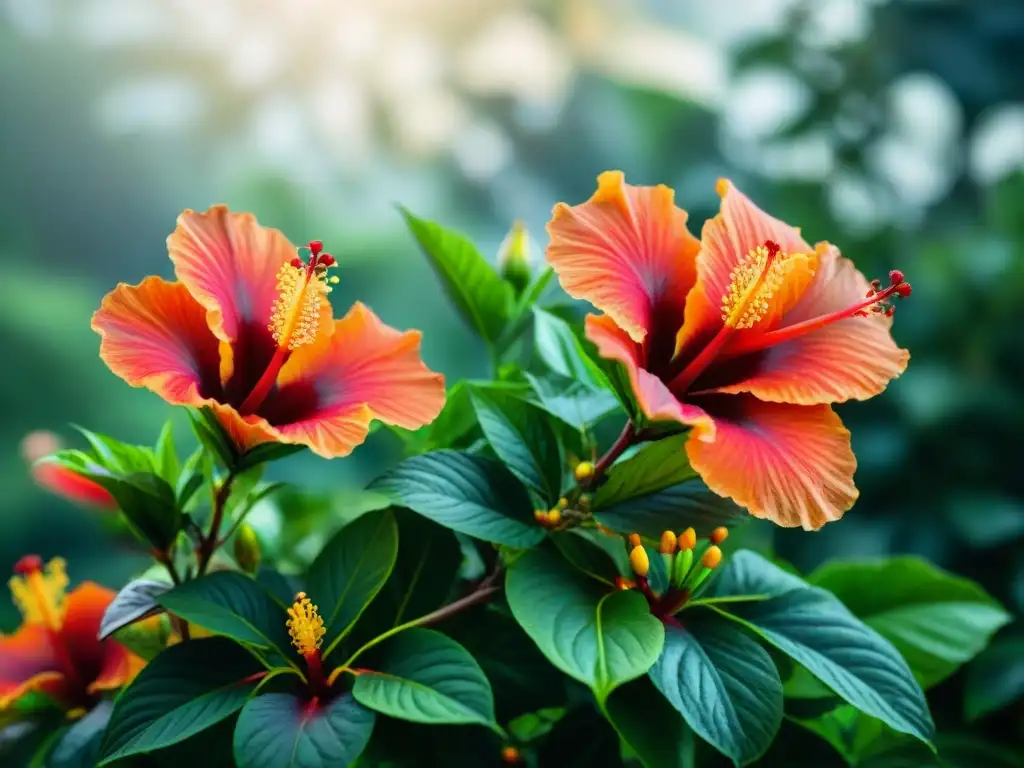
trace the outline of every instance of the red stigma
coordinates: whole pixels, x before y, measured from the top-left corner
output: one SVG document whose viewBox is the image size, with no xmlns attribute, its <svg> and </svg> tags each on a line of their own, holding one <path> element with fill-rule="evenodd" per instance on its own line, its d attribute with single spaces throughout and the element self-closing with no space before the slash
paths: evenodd
<svg viewBox="0 0 1024 768">
<path fill-rule="evenodd" d="M 325 267 L 330 267 L 334 265 L 336 261 L 332 255 L 328 253 L 326 253 L 319 257 L 317 261 L 318 265 L 322 265 Z"/>
<path fill-rule="evenodd" d="M 291 260 L 290 265 L 297 269 L 305 267 L 305 264 L 300 258 L 296 257 Z"/>
<path fill-rule="evenodd" d="M 889 273 L 890 283 L 892 285 L 898 285 L 904 282 L 904 273 L 899 270 L 893 270 Z"/>
<path fill-rule="evenodd" d="M 781 247 L 776 242 L 771 240 L 766 240 L 764 246 L 768 252 L 769 258 L 773 258 L 781 251 Z"/>
<path fill-rule="evenodd" d="M 901 283 L 895 286 L 896 293 L 901 299 L 909 297 L 911 295 L 912 291 L 911 285 L 908 283 Z"/>
<path fill-rule="evenodd" d="M 28 575 L 32 573 L 42 572 L 43 564 L 42 558 L 37 555 L 26 555 L 16 562 L 13 569 L 16 574 L 21 575 Z"/>
<path fill-rule="evenodd" d="M 323 249 L 323 245 L 322 241 L 311 241 L 307 244 L 309 249 L 314 258 L 320 255 Z"/>
</svg>

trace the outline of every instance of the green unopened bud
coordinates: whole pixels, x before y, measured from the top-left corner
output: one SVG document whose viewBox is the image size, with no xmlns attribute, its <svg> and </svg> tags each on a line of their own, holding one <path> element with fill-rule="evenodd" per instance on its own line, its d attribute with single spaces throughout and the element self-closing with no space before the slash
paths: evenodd
<svg viewBox="0 0 1024 768">
<path fill-rule="evenodd" d="M 258 538 L 251 527 L 243 523 L 239 528 L 234 537 L 234 557 L 239 566 L 248 573 L 255 573 L 259 566 L 261 559 L 261 549 Z"/>
<path fill-rule="evenodd" d="M 498 267 L 502 276 L 514 289 L 517 295 L 523 292 L 530 283 L 532 257 L 529 234 L 521 221 L 516 221 L 502 242 L 498 254 Z"/>
<path fill-rule="evenodd" d="M 673 586 L 678 587 L 683 584 L 692 566 L 694 557 L 694 553 L 692 549 L 683 549 L 676 554 L 675 559 L 671 573 L 671 582 Z"/>
</svg>

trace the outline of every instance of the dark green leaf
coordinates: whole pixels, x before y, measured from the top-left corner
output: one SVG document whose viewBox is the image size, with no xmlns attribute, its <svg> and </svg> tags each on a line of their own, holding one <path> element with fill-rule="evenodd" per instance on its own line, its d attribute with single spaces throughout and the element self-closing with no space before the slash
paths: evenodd
<svg viewBox="0 0 1024 768">
<path fill-rule="evenodd" d="M 733 575 L 727 585 L 743 594 L 777 592 L 776 596 L 761 600 L 715 604 L 714 610 L 747 626 L 808 670 L 846 701 L 866 713 L 884 720 L 894 729 L 928 742 L 934 737 L 934 727 L 923 694 L 902 657 L 890 643 L 860 621 L 834 596 L 820 589 L 811 587 L 751 552 L 745 552 L 738 575 Z M 724 595 L 720 584 L 713 595 L 720 600 Z"/>
<path fill-rule="evenodd" d="M 242 455 L 237 461 L 234 469 L 236 473 L 295 454 L 305 449 L 303 445 L 288 444 L 268 442 L 255 446 Z"/>
<path fill-rule="evenodd" d="M 639 592 L 609 590 L 606 586 L 588 579 L 568 566 L 562 559 L 535 549 L 520 557 L 509 570 L 506 585 L 506 595 L 514 617 L 553 664 L 567 674 L 591 687 L 599 701 L 603 701 L 617 686 L 643 674 L 654 664 L 661 652 L 665 640 L 662 622 L 652 615 L 646 601 Z"/>
<path fill-rule="evenodd" d="M 182 510 L 186 509 L 198 490 L 202 487 L 211 471 L 212 463 L 203 446 L 199 446 L 188 458 L 182 468 L 175 485 L 175 494 L 177 506 Z"/>
<path fill-rule="evenodd" d="M 614 465 L 609 471 L 606 479 L 594 496 L 593 505 L 595 510 L 606 508 L 638 496 L 649 495 L 695 478 L 697 474 L 691 467 L 685 448 L 689 435 L 681 434 L 659 440 L 641 449 L 630 458 Z"/>
<path fill-rule="evenodd" d="M 494 269 L 490 266 L 466 237 L 432 222 L 418 218 L 402 207 L 401 211 L 413 235 L 440 279 L 445 291 L 460 313 L 489 345 L 496 343 L 502 334 L 511 302 L 511 290 Z"/>
<path fill-rule="evenodd" d="M 922 686 L 926 688 L 938 683 L 982 650 L 996 631 L 1010 621 L 1010 616 L 978 585 L 940 570 L 919 558 L 900 557 L 882 561 L 834 563 L 819 569 L 808 579 L 811 583 L 833 593 L 859 618 L 892 643 L 904 657 Z"/>
<path fill-rule="evenodd" d="M 610 696 L 605 705 L 605 715 L 625 743 L 638 757 L 644 768 L 692 768 L 696 765 L 694 753 L 695 737 L 684 721 L 657 690 L 648 678 L 644 677 L 623 685 Z"/>
<path fill-rule="evenodd" d="M 131 582 L 121 589 L 107 608 L 102 619 L 99 632 L 99 639 L 103 640 L 120 629 L 164 610 L 157 602 L 155 598 L 172 588 L 168 583 L 144 579 L 138 579 Z"/>
<path fill-rule="evenodd" d="M 198 409 L 188 409 L 187 411 L 193 431 L 201 444 L 207 448 L 220 462 L 224 467 L 233 467 L 238 457 L 238 452 L 230 437 L 221 425 L 210 408 L 205 407 Z"/>
<path fill-rule="evenodd" d="M 804 580 L 772 563 L 757 553 L 747 550 L 740 550 L 733 554 L 722 569 L 711 581 L 709 587 L 701 599 L 707 601 L 733 601 L 746 597 L 750 599 L 764 599 L 784 594 L 789 591 L 805 589 L 809 586 Z"/>
<path fill-rule="evenodd" d="M 768 748 L 781 724 L 783 712 L 783 693 L 781 680 L 770 656 L 758 643 L 727 620 L 715 616 L 700 617 L 687 615 L 685 629 L 670 625 L 665 628 L 665 650 L 648 674 L 654 684 L 697 734 L 740 765 L 752 762 Z"/>
<path fill-rule="evenodd" d="M 396 504 L 407 507 L 453 530 L 485 540 L 522 548 L 533 546 L 543 538 L 544 531 L 532 522 L 530 501 L 523 487 L 500 463 L 483 457 L 449 451 L 440 451 L 408 459 L 372 482 L 368 489 L 385 494 Z"/>
<path fill-rule="evenodd" d="M 390 510 L 368 512 L 343 527 L 324 548 L 309 569 L 306 580 L 311 600 L 318 605 L 325 624 L 324 655 L 328 655 L 353 625 L 387 580 L 395 563 L 398 551 L 398 532 L 394 517 Z"/>
<path fill-rule="evenodd" d="M 213 637 L 186 642 L 171 647 L 148 664 L 118 698 L 101 749 L 103 763 L 130 755 L 153 751 L 178 743 L 226 718 L 241 708 L 256 686 L 256 681 L 248 679 L 262 669 L 250 654 L 229 639 Z"/>
<path fill-rule="evenodd" d="M 579 381 L 551 373 L 541 377 L 526 372 L 525 377 L 530 383 L 543 409 L 577 430 L 584 430 L 620 408 L 620 403 L 613 394 L 606 390 L 597 390 Z"/>
<path fill-rule="evenodd" d="M 313 704 L 288 693 L 270 693 L 253 698 L 243 708 L 236 725 L 234 736 L 234 755 L 238 768 L 312 768 L 316 766 L 328 766 L 341 768 L 352 764 L 366 747 L 373 730 L 375 715 L 357 702 L 347 693 L 321 703 Z"/>
<path fill-rule="evenodd" d="M 488 681 L 480 667 L 469 653 L 458 643 L 435 631 L 423 629 L 409 629 L 386 642 L 383 659 L 375 670 L 362 672 L 355 681 L 352 695 L 364 706 L 389 716 L 420 723 L 480 724 L 501 732 L 495 721 L 493 694 Z"/>
<path fill-rule="evenodd" d="M 621 748 L 617 734 L 593 706 L 583 705 L 573 709 L 561 718 L 538 749 L 538 765 L 543 767 L 552 766 L 556 768 L 624 768 L 625 764 L 621 756 Z M 645 764 L 650 768 L 689 768 L 681 765 L 665 763 L 661 764 Z M 672 714 L 677 722 L 682 722 L 665 703 L 664 708 Z M 649 683 L 644 679 L 651 694 L 657 703 L 657 693 L 650 689 Z M 619 689 L 618 693 L 630 689 L 630 684 Z M 638 700 L 629 704 L 640 704 Z M 630 721 L 635 723 L 639 718 Z"/>
<path fill-rule="evenodd" d="M 209 630 L 258 647 L 274 649 L 283 654 L 289 643 L 285 622 L 287 618 L 285 613 L 269 594 L 252 579 L 238 572 L 220 571 L 185 583 L 158 597 L 157 601 L 170 612 Z"/>
<path fill-rule="evenodd" d="M 479 389 L 473 389 L 471 396 L 480 425 L 491 447 L 512 473 L 548 504 L 553 504 L 560 496 L 565 459 L 564 450 L 545 413 L 534 406 L 520 399 L 498 391 Z"/>
<path fill-rule="evenodd" d="M 593 529 L 576 528 L 551 535 L 552 541 L 566 560 L 579 570 L 592 578 L 613 586 L 618 575 L 631 572 L 627 555 L 621 539 L 617 537 L 613 538 Z"/>
<path fill-rule="evenodd" d="M 113 704 L 108 700 L 101 700 L 85 716 L 71 724 L 63 733 L 55 744 L 47 759 L 47 768 L 95 768 L 99 759 L 102 740 L 113 710 Z"/>
<path fill-rule="evenodd" d="M 967 718 L 972 720 L 996 711 L 1015 701 L 1024 697 L 1024 636 L 999 638 L 968 667 L 965 694 L 965 710 Z"/>
<path fill-rule="evenodd" d="M 159 435 L 154 451 L 155 465 L 155 472 L 169 484 L 174 485 L 178 479 L 180 472 L 180 464 L 174 443 L 172 422 L 168 420 L 164 424 Z"/>
<path fill-rule="evenodd" d="M 165 480 L 154 474 L 143 472 L 135 472 L 122 476 L 84 471 L 81 474 L 102 486 L 113 496 L 125 518 L 141 538 L 160 551 L 166 551 L 174 541 L 183 524 L 183 516 L 171 487 Z"/>
<path fill-rule="evenodd" d="M 974 736 L 954 734 L 940 734 L 936 739 L 942 768 L 1020 768 L 1024 763 L 1024 756 L 991 743 L 986 739 Z"/>
</svg>

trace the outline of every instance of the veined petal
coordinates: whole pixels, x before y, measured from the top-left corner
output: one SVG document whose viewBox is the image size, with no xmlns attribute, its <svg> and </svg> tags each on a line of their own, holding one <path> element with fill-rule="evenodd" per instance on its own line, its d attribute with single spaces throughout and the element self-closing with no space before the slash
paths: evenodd
<svg viewBox="0 0 1024 768">
<path fill-rule="evenodd" d="M 174 405 L 194 405 L 204 397 L 215 397 L 220 395 L 218 342 L 206 325 L 205 312 L 183 284 L 169 282 L 157 277 L 149 277 L 137 286 L 120 284 L 103 299 L 100 309 L 92 317 L 92 328 L 101 335 L 100 356 L 112 371 L 132 386 L 149 388 Z"/>
<path fill-rule="evenodd" d="M 780 246 L 782 282 L 769 301 L 767 309 L 754 329 L 738 331 L 740 335 L 759 332 L 777 325 L 782 315 L 796 304 L 814 276 L 817 266 L 817 253 L 802 237 L 799 230 L 767 214 L 727 180 L 721 179 L 716 187 L 721 199 L 720 213 L 705 223 L 701 238 L 701 249 L 696 260 L 697 282 L 687 298 L 684 323 L 676 342 L 676 350 L 680 351 L 697 337 L 705 336 L 722 325 L 723 298 L 729 295 L 734 271 L 752 251 L 770 241 Z"/>
<path fill-rule="evenodd" d="M 890 381 L 905 370 L 909 360 L 909 352 L 896 346 L 891 334 L 892 319 L 882 314 L 874 314 L 864 317 L 849 317 L 751 355 L 756 362 L 742 368 L 747 372 L 742 379 L 713 390 L 724 393 L 749 392 L 762 400 L 807 405 L 868 399 L 882 392 Z M 868 282 L 850 261 L 830 247 L 822 250 L 818 273 L 801 300 L 783 319 L 780 329 L 817 317 L 842 310 L 863 300 L 869 288 Z"/>
<path fill-rule="evenodd" d="M 640 342 L 656 331 L 656 324 L 665 325 L 670 340 L 681 323 L 683 302 L 695 279 L 695 259 L 700 243 L 686 229 L 687 213 L 674 205 L 674 191 L 665 186 L 637 187 L 626 184 L 622 172 L 610 171 L 599 175 L 597 192 L 585 203 L 573 206 L 562 203 L 557 204 L 547 228 L 550 238 L 546 257 L 558 275 L 563 288 L 573 297 L 586 300 L 607 314 L 635 341 Z"/>
<path fill-rule="evenodd" d="M 329 458 L 345 456 L 365 440 L 371 420 L 376 419 L 407 429 L 416 429 L 429 423 L 440 413 L 445 397 L 443 376 L 428 370 L 420 356 L 421 334 L 417 331 L 401 332 L 384 324 L 364 304 L 356 303 L 343 319 L 335 321 L 333 334 L 295 351 L 282 369 L 275 388 L 261 407 L 258 416 L 241 417 L 235 414 L 229 429 L 244 442 L 262 441 L 262 437 L 288 443 L 304 444 L 317 454 Z"/>
<path fill-rule="evenodd" d="M 176 230 L 167 239 L 168 250 L 178 278 L 207 311 L 207 321 L 214 335 L 224 343 L 221 377 L 224 382 L 227 401 L 237 404 L 250 392 L 266 368 L 276 349 L 269 327 L 274 301 L 278 296 L 277 282 L 280 266 L 296 257 L 296 249 L 280 231 L 260 226 L 253 214 L 231 212 L 226 206 L 217 205 L 202 214 L 188 209 L 178 217 Z M 330 324 L 322 322 L 321 334 L 331 334 Z M 326 318 L 330 317 L 330 307 L 325 300 Z"/>
<path fill-rule="evenodd" d="M 714 440 L 715 423 L 700 407 L 680 402 L 662 381 L 641 366 L 641 347 L 607 315 L 587 315 L 585 323 L 586 337 L 595 344 L 600 355 L 605 358 L 617 361 L 625 367 L 638 404 L 646 416 L 653 421 L 675 421 L 693 428 L 693 436 L 700 440 Z"/>
<path fill-rule="evenodd" d="M 0 637 L 0 712 L 30 690 L 36 690 L 56 692 L 64 683 L 64 677 L 60 669 L 60 665 L 54 653 L 47 630 L 39 625 L 24 625 L 13 635 Z"/>
<path fill-rule="evenodd" d="M 710 396 L 699 401 L 714 420 L 717 428 L 715 441 L 709 443 L 691 439 L 687 444 L 687 451 L 692 465 L 712 491 L 720 495 L 729 497 L 756 517 L 768 519 L 781 526 L 817 530 L 827 522 L 839 519 L 853 504 L 859 494 L 852 479 L 857 463 L 850 446 L 850 435 L 836 414 L 827 405 L 805 406 L 762 402 L 750 396 Z"/>
</svg>

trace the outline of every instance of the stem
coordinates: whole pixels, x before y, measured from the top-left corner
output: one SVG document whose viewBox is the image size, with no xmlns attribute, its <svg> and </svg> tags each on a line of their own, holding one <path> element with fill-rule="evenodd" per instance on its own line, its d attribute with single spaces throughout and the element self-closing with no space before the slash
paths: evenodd
<svg viewBox="0 0 1024 768">
<path fill-rule="evenodd" d="M 472 592 L 460 599 L 423 616 L 392 628 L 366 643 L 353 654 L 341 667 L 349 668 L 361 654 L 389 638 L 407 629 L 439 622 L 475 605 L 485 602 L 501 590 L 501 586 L 495 586 L 487 584 L 487 580 L 492 580 L 498 572 L 497 568 L 494 573 L 483 582 Z"/>
<path fill-rule="evenodd" d="M 587 486 L 596 486 L 604 473 L 621 455 L 632 443 L 637 434 L 633 421 L 627 421 L 620 435 L 606 453 L 596 462 L 593 475 L 589 481 Z"/>
<path fill-rule="evenodd" d="M 218 538 L 219 531 L 222 524 L 227 502 L 235 475 L 233 469 L 229 471 L 223 482 L 214 494 L 213 507 L 210 529 L 206 536 L 201 540 L 198 553 L 197 577 L 205 574 L 211 558 L 219 543 Z"/>
</svg>

